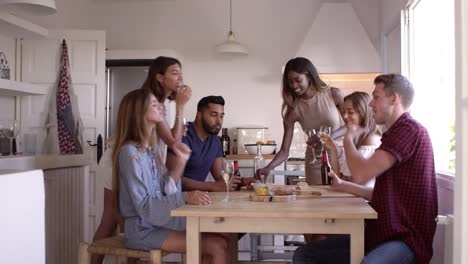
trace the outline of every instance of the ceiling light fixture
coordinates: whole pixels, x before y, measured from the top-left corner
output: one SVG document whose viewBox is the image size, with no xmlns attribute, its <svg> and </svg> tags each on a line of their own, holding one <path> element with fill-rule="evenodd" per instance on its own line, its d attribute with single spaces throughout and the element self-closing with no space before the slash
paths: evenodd
<svg viewBox="0 0 468 264">
<path fill-rule="evenodd" d="M 56 13 L 56 5 L 55 0 L 0 0 L 0 6 L 2 10 L 6 11 L 15 15 L 35 15 L 40 16 L 51 15 Z"/>
<path fill-rule="evenodd" d="M 248 53 L 248 49 L 243 45 L 240 42 L 236 41 L 234 34 L 232 30 L 232 0 L 230 0 L 230 28 L 227 38 L 227 40 L 220 44 L 216 46 L 216 52 L 220 53 L 237 54 L 243 54 L 247 55 Z"/>
</svg>

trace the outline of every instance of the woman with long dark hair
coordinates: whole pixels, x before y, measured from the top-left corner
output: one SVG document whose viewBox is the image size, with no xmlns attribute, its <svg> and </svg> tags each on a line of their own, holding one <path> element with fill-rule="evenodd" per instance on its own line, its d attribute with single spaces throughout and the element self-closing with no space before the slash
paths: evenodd
<svg viewBox="0 0 468 264">
<path fill-rule="evenodd" d="M 283 99 L 282 112 L 284 130 L 281 148 L 272 161 L 265 167 L 257 171 L 256 176 L 264 175 L 267 176 L 270 171 L 287 159 L 293 136 L 294 129 L 294 125 L 297 121 L 301 125 L 303 130 L 314 130 L 319 131 L 320 126 L 325 125 L 331 127 L 332 132 L 338 129 L 344 124 L 339 110 L 343 102 L 343 96 L 340 89 L 328 86 L 320 77 L 316 68 L 308 59 L 302 57 L 298 57 L 288 61 L 284 71 L 282 85 L 282 95 Z M 320 171 L 320 164 L 311 165 L 313 147 L 308 145 L 306 153 L 305 171 L 307 184 L 321 184 Z"/>
<path fill-rule="evenodd" d="M 174 58 L 162 56 L 158 56 L 150 65 L 147 77 L 142 86 L 142 89 L 146 89 L 152 92 L 160 103 L 164 104 L 166 100 L 175 101 L 176 109 L 174 126 L 171 130 L 167 122 L 161 122 L 156 128 L 158 134 L 167 146 L 171 146 L 175 142 L 181 139 L 184 132 L 185 132 L 184 121 L 184 108 L 191 96 L 192 92 L 191 88 L 188 86 L 183 84 L 182 67 L 180 61 Z"/>
</svg>

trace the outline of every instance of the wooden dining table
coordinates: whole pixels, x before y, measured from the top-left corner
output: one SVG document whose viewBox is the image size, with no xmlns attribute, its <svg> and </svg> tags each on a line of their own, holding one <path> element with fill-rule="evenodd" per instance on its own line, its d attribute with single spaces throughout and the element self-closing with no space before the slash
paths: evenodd
<svg viewBox="0 0 468 264">
<path fill-rule="evenodd" d="M 281 233 L 290 234 L 350 234 L 350 255 L 352 264 L 360 263 L 364 255 L 364 219 L 377 219 L 377 213 L 364 199 L 356 197 L 327 196 L 284 202 L 258 202 L 250 201 L 249 196 L 253 192 L 239 191 L 230 193 L 231 202 L 221 202 L 226 193 L 209 193 L 213 203 L 209 205 L 185 205 L 171 211 L 171 216 L 186 217 L 187 221 L 187 257 L 188 263 L 199 264 L 201 259 L 200 246 L 201 233 L 205 232 L 228 233 L 270 233 L 277 234 Z"/>
</svg>

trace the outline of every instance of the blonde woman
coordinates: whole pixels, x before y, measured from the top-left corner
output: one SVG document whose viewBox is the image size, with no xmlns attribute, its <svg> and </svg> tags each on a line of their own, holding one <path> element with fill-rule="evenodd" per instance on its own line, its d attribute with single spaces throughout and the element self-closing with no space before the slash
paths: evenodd
<svg viewBox="0 0 468 264">
<path fill-rule="evenodd" d="M 181 192 L 181 183 L 180 176 L 190 155 L 190 149 L 180 141 L 173 144 L 172 149 L 176 156 L 174 169 L 170 171 L 166 170 L 160 157 L 157 143 L 156 124 L 163 122 L 163 106 L 148 89 L 139 89 L 129 93 L 123 98 L 119 108 L 115 141 L 113 153 L 113 181 L 114 203 L 120 205 L 120 212 L 124 220 L 126 246 L 133 249 L 151 250 L 156 248 L 175 253 L 186 253 L 186 222 L 184 217 L 170 217 L 170 211 L 185 204 L 207 205 L 211 202 L 208 193 L 199 191 Z M 225 238 L 216 234 L 203 234 L 202 239 L 202 254 L 210 257 L 213 263 L 227 263 L 227 242 Z M 176 186 L 175 192 L 169 191 L 167 187 L 172 181 Z"/>
</svg>

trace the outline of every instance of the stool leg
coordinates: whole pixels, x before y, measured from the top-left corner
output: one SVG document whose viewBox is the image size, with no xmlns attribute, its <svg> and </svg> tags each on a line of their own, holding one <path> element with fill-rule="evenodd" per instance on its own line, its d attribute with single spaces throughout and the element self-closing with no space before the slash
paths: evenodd
<svg viewBox="0 0 468 264">
<path fill-rule="evenodd" d="M 162 258 L 161 251 L 159 250 L 150 250 L 150 254 L 149 261 L 150 264 L 162 264 Z"/>
<path fill-rule="evenodd" d="M 87 243 L 81 242 L 79 247 L 79 251 L 78 262 L 80 264 L 89 264 L 91 261 L 91 255 L 88 251 L 89 244 Z"/>
</svg>

